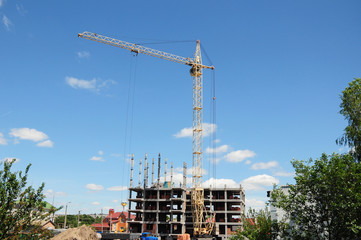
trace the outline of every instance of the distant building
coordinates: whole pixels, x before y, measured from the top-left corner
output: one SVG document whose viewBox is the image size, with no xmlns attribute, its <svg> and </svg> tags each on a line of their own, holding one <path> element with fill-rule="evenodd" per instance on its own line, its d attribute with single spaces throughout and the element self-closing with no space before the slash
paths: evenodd
<svg viewBox="0 0 361 240">
<path fill-rule="evenodd" d="M 93 226 L 97 232 L 122 232 L 126 231 L 127 227 L 128 227 L 127 222 L 128 217 L 129 219 L 129 213 L 124 211 L 120 212 L 115 212 L 114 209 L 110 209 L 109 212 L 108 216 L 105 217 L 101 223 L 92 224 L 91 226 Z M 131 220 L 135 218 L 135 216 L 131 215 L 130 218 Z"/>
<path fill-rule="evenodd" d="M 272 221 L 275 220 L 278 222 L 282 220 L 284 220 L 286 213 L 283 209 L 275 207 L 272 203 L 273 201 L 271 197 L 271 195 L 272 191 L 267 191 L 267 197 L 270 197 L 270 207 L 271 219 Z M 284 186 L 280 186 L 280 188 L 279 188 L 284 194 L 288 195 L 290 187 L 285 185 Z"/>
<path fill-rule="evenodd" d="M 40 225 L 42 228 L 43 229 L 55 229 L 55 224 L 50 220 L 42 220 L 40 221 L 33 221 L 32 224 Z"/>
</svg>

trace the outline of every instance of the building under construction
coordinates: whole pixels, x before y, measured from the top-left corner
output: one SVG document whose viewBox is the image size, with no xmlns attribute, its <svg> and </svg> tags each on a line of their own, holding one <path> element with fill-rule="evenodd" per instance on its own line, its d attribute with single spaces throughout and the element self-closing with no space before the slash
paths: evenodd
<svg viewBox="0 0 361 240">
<path fill-rule="evenodd" d="M 164 239 L 176 239 L 179 234 L 187 233 L 193 236 L 193 225 L 191 203 L 191 188 L 187 187 L 187 168 L 185 162 L 183 168 L 183 182 L 178 181 L 176 185 L 173 181 L 173 163 L 171 167 L 170 181 L 167 181 L 167 160 L 165 160 L 164 169 L 164 176 L 161 182 L 161 171 L 160 154 L 158 160 L 158 176 L 156 181 L 154 177 L 154 158 L 152 161 L 151 180 L 149 182 L 149 164 L 146 157 L 144 160 L 144 167 L 142 167 L 142 160 L 139 161 L 139 184 L 134 187 L 133 180 L 133 173 L 134 159 L 131 160 L 131 177 L 129 191 L 129 212 L 137 217 L 132 220 L 129 219 L 128 223 L 129 231 L 135 233 L 150 232 Z M 206 210 L 213 213 L 213 217 L 206 217 L 206 221 L 212 221 L 216 224 L 213 230 L 218 239 L 227 239 L 237 229 L 241 226 L 241 214 L 244 213 L 245 205 L 245 193 L 241 185 L 237 188 L 230 188 L 226 186 L 220 188 L 208 187 L 204 188 L 204 203 Z"/>
<path fill-rule="evenodd" d="M 131 180 L 129 190 L 129 211 L 136 215 L 136 219 L 129 222 L 129 228 L 134 234 L 148 231 L 160 236 L 164 239 L 168 238 L 175 238 L 180 234 L 188 233 L 192 236 L 203 238 L 210 235 L 217 235 L 221 238 L 225 238 L 240 226 L 240 218 L 245 206 L 245 195 L 241 186 L 232 189 L 225 186 L 221 188 L 203 187 L 203 96 L 203 69 L 215 70 L 214 66 L 204 65 L 202 61 L 200 40 L 197 40 L 194 57 L 184 57 L 132 43 L 90 32 L 78 33 L 79 37 L 128 50 L 135 54 L 139 53 L 182 64 L 190 67 L 189 71 L 193 81 L 193 104 L 192 155 L 192 187 L 188 189 L 186 167 L 184 167 L 183 182 L 178 187 L 174 185 L 172 172 L 169 182 L 167 179 L 167 164 L 165 160 L 165 169 L 164 180 L 160 182 L 160 156 L 158 162 L 158 180 L 154 182 L 154 159 L 152 163 L 152 180 L 149 181 L 148 173 L 149 167 L 146 158 L 144 162 L 144 179 L 142 182 L 142 162 L 140 160 L 139 183 L 137 187 L 133 186 L 133 157 L 131 164 Z M 213 90 L 212 105 L 216 98 Z M 182 182 L 178 179 L 177 183 Z"/>
</svg>

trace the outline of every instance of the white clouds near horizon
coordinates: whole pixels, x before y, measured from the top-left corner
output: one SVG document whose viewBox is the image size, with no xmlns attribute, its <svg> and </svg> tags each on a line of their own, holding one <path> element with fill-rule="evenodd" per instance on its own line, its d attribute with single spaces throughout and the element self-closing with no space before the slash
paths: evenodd
<svg viewBox="0 0 361 240">
<path fill-rule="evenodd" d="M 211 187 L 209 186 L 220 188 L 224 188 L 226 184 L 227 189 L 228 188 L 239 188 L 240 184 L 247 191 L 257 191 L 264 190 L 266 187 L 270 187 L 274 185 L 272 184 L 278 184 L 279 180 L 274 177 L 269 175 L 264 174 L 262 175 L 257 175 L 249 177 L 243 180 L 238 183 L 232 179 L 217 179 L 211 178 L 206 181 L 203 183 L 203 187 Z"/>
<path fill-rule="evenodd" d="M 100 205 L 102 203 L 95 201 L 91 203 L 93 204 L 91 205 Z"/>
<path fill-rule="evenodd" d="M 212 185 L 212 188 L 224 188 L 226 184 L 227 189 L 228 188 L 239 188 L 240 184 L 236 182 L 232 179 L 218 179 L 210 178 L 202 184 L 204 188 L 205 187 L 211 187 Z"/>
<path fill-rule="evenodd" d="M 276 161 L 271 161 L 269 162 L 264 163 L 266 162 L 264 162 L 254 163 L 251 168 L 254 170 L 261 170 L 273 168 L 277 166 L 278 166 L 278 162 Z"/>
<path fill-rule="evenodd" d="M 276 176 L 285 177 L 289 177 L 294 176 L 294 172 L 288 172 L 281 170 L 282 171 L 278 171 L 274 172 L 275 177 Z"/>
<path fill-rule="evenodd" d="M 272 176 L 265 174 L 261 175 L 258 175 L 250 177 L 241 181 L 241 183 L 244 189 L 247 190 L 257 191 L 258 190 L 262 190 L 266 189 L 263 187 L 270 187 L 274 185 L 272 184 L 278 184 L 279 182 L 280 181 L 276 178 Z"/>
<path fill-rule="evenodd" d="M 128 189 L 128 187 L 126 186 L 115 186 L 107 188 L 108 191 L 124 191 Z"/>
<path fill-rule="evenodd" d="M 255 198 L 247 198 L 246 196 L 245 202 L 246 212 L 247 210 L 247 209 L 251 208 L 256 210 L 260 209 L 264 209 L 265 205 L 265 202 L 261 200 L 259 200 Z"/>
<path fill-rule="evenodd" d="M 88 184 L 84 187 L 86 188 L 93 191 L 100 191 L 104 189 L 105 188 L 101 185 L 98 185 L 94 184 L 90 183 L 92 184 Z"/>
</svg>

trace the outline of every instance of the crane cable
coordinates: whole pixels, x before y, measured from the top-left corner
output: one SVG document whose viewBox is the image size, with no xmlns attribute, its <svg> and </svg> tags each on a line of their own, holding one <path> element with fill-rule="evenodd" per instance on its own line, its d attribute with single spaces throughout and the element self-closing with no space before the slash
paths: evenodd
<svg viewBox="0 0 361 240">
<path fill-rule="evenodd" d="M 125 116 L 126 116 L 124 136 L 124 143 L 123 158 L 122 177 L 122 181 L 121 185 L 123 188 L 124 184 L 124 178 L 125 164 L 126 160 L 129 156 L 130 153 L 131 155 L 131 146 L 133 129 L 134 109 L 134 105 L 136 82 L 137 56 L 137 54 L 133 53 L 131 53 L 130 58 L 130 69 L 129 74 L 128 91 L 128 95 L 126 111 Z M 127 184 L 128 187 L 130 184 L 129 173 L 127 170 Z M 124 198 L 123 193 L 126 191 L 121 191 L 121 201 L 124 201 Z M 128 149 L 128 153 L 127 150 L 127 141 L 129 138 Z M 129 125 L 128 120 L 129 122 L 130 120 L 130 128 Z M 133 67 L 133 62 L 135 62 L 134 66 Z M 135 58 L 135 61 L 133 61 L 133 58 Z M 129 135 L 128 137 L 128 133 L 129 131 Z"/>
<path fill-rule="evenodd" d="M 212 149 L 212 156 L 210 160 L 209 161 L 209 169 L 211 169 L 210 165 L 212 162 L 213 173 L 212 171 L 213 183 L 214 188 L 216 185 L 216 95 L 215 74 L 215 70 L 214 68 L 212 72 L 211 93 L 211 106 L 210 117 L 213 130 L 212 132 L 211 130 L 210 142 L 209 144 Z M 212 67 L 214 65 L 213 64 L 210 58 L 202 44 L 200 44 L 201 49 L 204 54 Z"/>
</svg>

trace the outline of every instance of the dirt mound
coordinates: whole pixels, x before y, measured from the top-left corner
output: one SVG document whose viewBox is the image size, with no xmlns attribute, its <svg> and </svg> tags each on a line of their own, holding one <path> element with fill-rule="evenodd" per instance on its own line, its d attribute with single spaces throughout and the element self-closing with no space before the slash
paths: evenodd
<svg viewBox="0 0 361 240">
<path fill-rule="evenodd" d="M 50 239 L 53 240 L 99 240 L 96 233 L 91 227 L 83 225 L 83 226 L 76 228 L 71 228 L 59 234 L 52 238 Z"/>
</svg>

